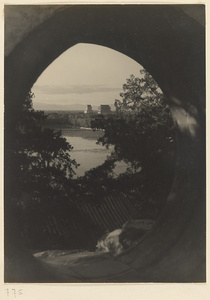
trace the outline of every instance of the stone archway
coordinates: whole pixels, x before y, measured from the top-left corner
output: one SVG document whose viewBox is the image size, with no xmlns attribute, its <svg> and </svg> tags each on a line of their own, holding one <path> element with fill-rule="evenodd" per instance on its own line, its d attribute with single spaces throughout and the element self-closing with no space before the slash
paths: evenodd
<svg viewBox="0 0 210 300">
<path fill-rule="evenodd" d="M 90 265 L 88 269 L 83 269 L 80 281 L 98 282 L 102 281 L 123 282 L 129 281 L 140 282 L 171 282 L 200 281 L 205 280 L 205 149 L 205 65 L 204 46 L 205 36 L 204 27 L 176 6 L 127 5 L 97 6 L 61 6 L 51 13 L 49 17 L 27 31 L 5 57 L 5 149 L 9 149 L 16 109 L 41 73 L 53 60 L 70 47 L 79 42 L 93 43 L 109 47 L 130 56 L 146 68 L 153 76 L 158 83 L 168 99 L 174 119 L 177 125 L 178 145 L 178 155 L 176 171 L 176 177 L 164 209 L 154 229 L 145 236 L 141 243 L 106 264 L 110 263 L 109 272 L 104 272 L 103 267 L 104 262 L 98 262 Z M 13 170 L 5 151 L 5 216 L 9 210 L 10 189 L 9 174 Z M 17 273 L 15 281 L 24 281 L 23 276 Z M 92 276 L 94 267 L 99 271 L 96 276 Z M 27 7 L 19 7 L 20 16 Z M 6 228 L 10 226 L 10 220 L 5 219 Z M 198 6 L 193 9 L 203 10 L 203 6 Z M 36 274 L 30 281 L 37 281 Z M 33 6 L 27 8 L 33 12 Z M 24 274 L 24 267 L 20 273 Z"/>
</svg>

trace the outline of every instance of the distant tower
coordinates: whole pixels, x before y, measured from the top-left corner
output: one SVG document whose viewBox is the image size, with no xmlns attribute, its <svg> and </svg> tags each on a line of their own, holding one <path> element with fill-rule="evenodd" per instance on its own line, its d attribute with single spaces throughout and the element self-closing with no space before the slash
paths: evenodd
<svg viewBox="0 0 210 300">
<path fill-rule="evenodd" d="M 111 112 L 111 107 L 108 105 L 100 105 L 98 110 L 98 114 L 110 114 Z"/>
<path fill-rule="evenodd" d="M 91 105 L 87 105 L 84 111 L 85 115 L 86 114 L 92 113 L 92 106 Z"/>
</svg>

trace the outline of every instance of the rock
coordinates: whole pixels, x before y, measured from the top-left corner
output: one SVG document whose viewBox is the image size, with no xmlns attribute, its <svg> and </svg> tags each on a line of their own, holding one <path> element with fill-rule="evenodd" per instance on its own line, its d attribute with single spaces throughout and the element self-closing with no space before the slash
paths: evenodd
<svg viewBox="0 0 210 300">
<path fill-rule="evenodd" d="M 109 252 L 113 254 L 118 254 L 122 252 L 123 248 L 119 241 L 119 235 L 121 234 L 122 230 L 123 229 L 117 229 L 113 231 L 109 233 L 108 233 L 99 240 L 96 246 L 97 251 L 105 252 Z"/>
<path fill-rule="evenodd" d="M 119 241 L 120 243 L 123 247 L 123 249 L 127 249 L 132 246 L 136 245 L 141 237 L 143 237 L 144 234 L 148 232 L 149 229 L 154 225 L 155 221 L 148 219 L 142 219 L 138 220 L 132 220 L 128 221 L 123 225 L 122 230 L 122 231 L 119 236 Z"/>
<path fill-rule="evenodd" d="M 153 226 L 155 222 L 153 220 L 147 219 L 142 219 L 140 220 L 132 220 L 128 221 L 123 225 L 122 229 L 117 229 L 109 233 L 106 233 L 98 242 L 96 246 L 96 251 L 98 251 L 110 253 L 115 255 L 118 254 L 132 246 L 136 245 L 141 237 L 146 233 L 147 233 L 149 229 Z"/>
</svg>

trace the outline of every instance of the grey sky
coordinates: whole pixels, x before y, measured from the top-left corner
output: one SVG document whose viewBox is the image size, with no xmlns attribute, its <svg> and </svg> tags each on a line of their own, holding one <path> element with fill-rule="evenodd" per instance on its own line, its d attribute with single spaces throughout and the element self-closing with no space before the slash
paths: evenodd
<svg viewBox="0 0 210 300">
<path fill-rule="evenodd" d="M 62 105 L 83 104 L 85 105 L 90 104 L 94 105 L 107 104 L 113 104 L 115 99 L 119 98 L 119 94 L 122 90 L 122 86 L 130 75 L 133 74 L 139 77 L 140 75 L 139 71 L 142 67 L 135 61 L 123 54 L 106 47 L 90 44 L 77 44 L 69 49 L 61 55 L 43 72 L 34 85 L 32 90 L 35 94 L 34 105 L 34 109 L 42 109 L 44 103 L 46 108 L 49 104 L 49 108 L 53 109 L 53 105 L 60 105 L 62 110 Z"/>
</svg>

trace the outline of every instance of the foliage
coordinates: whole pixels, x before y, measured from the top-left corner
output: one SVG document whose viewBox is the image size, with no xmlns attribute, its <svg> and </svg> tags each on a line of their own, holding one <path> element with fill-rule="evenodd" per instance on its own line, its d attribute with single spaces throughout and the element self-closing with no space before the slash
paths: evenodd
<svg viewBox="0 0 210 300">
<path fill-rule="evenodd" d="M 104 136 L 97 141 L 107 146 L 114 145 L 114 155 L 116 160 L 123 160 L 132 164 L 135 171 L 143 168 L 148 169 L 154 167 L 155 164 L 163 159 L 165 160 L 174 160 L 174 126 L 169 108 L 166 104 L 164 96 L 156 83 L 150 74 L 145 70 L 141 70 L 142 78 L 137 78 L 132 74 L 123 86 L 123 93 L 120 94 L 122 100 L 115 100 L 117 115 L 112 117 L 104 118 L 101 128 L 105 130 Z"/>
<path fill-rule="evenodd" d="M 78 165 L 75 160 L 71 159 L 70 155 L 72 147 L 61 134 L 61 131 L 56 132 L 51 129 L 41 127 L 40 125 L 45 119 L 44 113 L 40 111 L 34 111 L 32 105 L 33 93 L 29 92 L 23 104 L 17 112 L 16 117 L 15 127 L 12 133 L 10 152 L 10 165 L 11 170 L 10 183 L 12 210 L 19 223 L 19 228 L 24 240 L 29 247 L 42 247 L 45 243 L 50 245 L 51 239 L 48 228 L 49 223 L 48 218 L 53 219 L 56 215 L 58 220 L 62 210 L 66 220 L 68 219 L 68 210 L 64 210 L 68 201 L 71 202 L 71 198 L 67 192 L 72 196 L 74 170 Z"/>
<path fill-rule="evenodd" d="M 110 157 L 110 158 L 106 160 L 103 164 L 90 170 L 86 172 L 84 176 L 80 177 L 76 180 L 77 184 L 78 185 L 75 185 L 74 195 L 79 199 L 82 194 L 83 199 L 86 199 L 86 201 L 92 201 L 96 203 L 98 203 L 103 200 L 103 197 L 107 195 L 116 190 L 116 181 L 113 176 L 113 171 L 115 164 L 115 160 Z"/>
<path fill-rule="evenodd" d="M 124 92 L 120 93 L 121 100 L 115 99 L 115 106 L 118 113 L 121 112 L 135 111 L 135 113 L 139 113 L 148 112 L 148 107 L 153 107 L 153 110 L 157 105 L 157 107 L 164 103 L 164 96 L 157 84 L 153 78 L 144 68 L 140 70 L 141 77 L 139 78 L 132 75 L 128 78 L 123 86 L 123 91 Z"/>
<path fill-rule="evenodd" d="M 99 115 L 95 118 L 90 121 L 90 125 L 93 131 L 98 130 L 104 130 L 105 128 L 105 120 L 104 115 L 100 115 L 102 114 Z"/>
<path fill-rule="evenodd" d="M 32 106 L 32 100 L 34 96 L 30 91 L 19 113 L 16 129 L 14 135 L 12 151 L 13 153 L 13 168 L 14 172 L 13 185 L 14 194 L 21 194 L 22 191 L 28 192 L 33 199 L 39 199 L 47 196 L 47 199 L 51 195 L 65 191 L 64 185 L 67 180 L 73 176 L 74 170 L 77 166 L 76 161 L 71 159 L 70 152 L 72 149 L 71 145 L 61 135 L 61 131 L 55 132 L 54 130 L 46 128 L 42 129 L 39 123 L 46 118 L 42 112 L 35 112 Z"/>
<path fill-rule="evenodd" d="M 56 112 L 51 112 L 49 111 L 44 113 L 47 115 L 47 119 L 45 121 L 44 119 L 43 125 L 49 127 L 53 126 L 54 127 L 58 126 L 66 128 L 67 127 L 71 128 L 90 127 L 91 116 L 88 114 L 83 113 L 85 112 L 76 111 Z"/>
<path fill-rule="evenodd" d="M 123 86 L 123 92 L 120 94 L 121 100 L 115 100 L 116 114 L 111 116 L 100 116 L 92 122 L 92 130 L 104 130 L 104 135 L 98 139 L 98 143 L 100 143 L 107 147 L 113 144 L 114 150 L 110 158 L 114 162 L 123 160 L 131 165 L 131 169 L 127 169 L 127 172 L 112 180 L 112 185 L 109 184 L 115 192 L 122 192 L 129 196 L 134 201 L 134 205 L 143 213 L 142 217 L 155 218 L 160 211 L 168 194 L 173 180 L 175 164 L 175 134 L 174 125 L 170 111 L 163 94 L 157 84 L 149 73 L 145 70 L 140 70 L 141 76 L 139 79 L 132 74 Z M 104 178 L 98 174 L 96 184 Z M 103 185 L 106 187 L 107 180 L 103 180 Z M 111 169 L 108 173 L 111 174 Z"/>
</svg>

